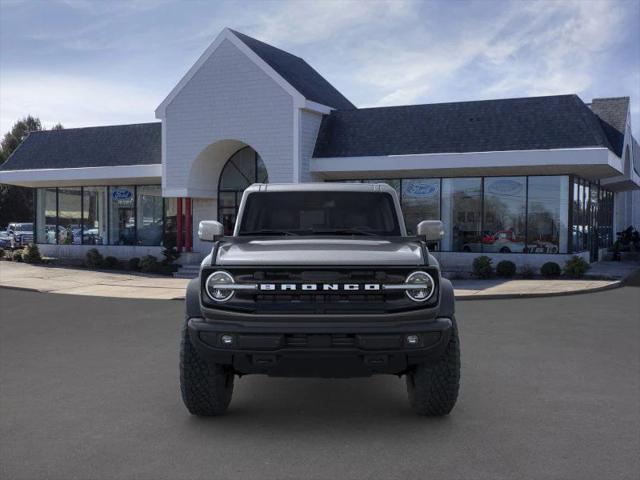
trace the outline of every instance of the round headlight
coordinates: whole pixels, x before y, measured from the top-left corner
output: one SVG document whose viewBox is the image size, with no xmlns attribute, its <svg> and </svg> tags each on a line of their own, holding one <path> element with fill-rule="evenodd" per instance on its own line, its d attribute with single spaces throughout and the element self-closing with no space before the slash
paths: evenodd
<svg viewBox="0 0 640 480">
<path fill-rule="evenodd" d="M 224 271 L 216 271 L 208 277 L 205 285 L 205 289 L 208 296 L 215 302 L 225 302 L 231 299 L 234 294 L 234 290 L 224 288 L 225 285 L 234 283 L 233 277 L 228 273 Z"/>
<path fill-rule="evenodd" d="M 416 271 L 407 276 L 405 283 L 408 285 L 415 284 L 416 288 L 407 287 L 406 294 L 411 300 L 418 302 L 423 302 L 428 300 L 433 294 L 435 290 L 435 283 L 431 275 L 422 271 Z"/>
</svg>

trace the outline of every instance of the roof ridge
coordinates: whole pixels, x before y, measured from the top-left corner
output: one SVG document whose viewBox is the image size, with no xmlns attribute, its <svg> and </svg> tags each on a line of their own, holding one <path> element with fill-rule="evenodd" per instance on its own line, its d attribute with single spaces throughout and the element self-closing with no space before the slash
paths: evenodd
<svg viewBox="0 0 640 480">
<path fill-rule="evenodd" d="M 45 133 L 62 132 L 74 130 L 79 130 L 92 129 L 105 128 L 128 127 L 140 126 L 145 125 L 161 125 L 161 122 L 143 122 L 127 124 L 104 125 L 90 126 L 78 127 L 64 128 L 62 129 L 36 130 L 29 133 Z"/>
<path fill-rule="evenodd" d="M 556 95 L 546 95 L 530 97 L 514 97 L 490 99 L 444 102 L 415 104 L 395 105 L 371 107 L 360 107 L 356 109 L 360 111 L 365 110 L 385 109 L 394 108 L 399 108 L 418 107 L 425 106 L 446 105 L 469 104 L 473 104 L 503 101 L 524 100 L 548 98 L 575 97 L 579 98 L 578 94 L 560 94 Z M 347 109 L 339 109 L 337 111 L 344 111 Z"/>
<path fill-rule="evenodd" d="M 273 45 L 260 40 L 233 29 L 228 28 L 228 30 L 237 36 L 242 36 L 252 40 L 266 46 L 288 55 L 296 58 L 303 61 L 305 60 L 303 58 L 289 52 Z M 242 38 L 239 39 L 242 40 Z"/>
</svg>

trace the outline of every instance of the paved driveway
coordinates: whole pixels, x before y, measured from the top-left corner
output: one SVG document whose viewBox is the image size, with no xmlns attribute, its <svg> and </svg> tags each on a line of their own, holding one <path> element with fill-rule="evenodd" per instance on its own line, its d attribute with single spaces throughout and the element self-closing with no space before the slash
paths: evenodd
<svg viewBox="0 0 640 480">
<path fill-rule="evenodd" d="M 640 287 L 629 287 L 598 293 L 555 298 L 462 302 L 458 311 L 463 353 L 463 383 L 460 400 L 451 417 L 434 421 L 414 416 L 408 408 L 403 381 L 393 377 L 347 380 L 306 380 L 247 377 L 240 380 L 228 416 L 217 419 L 190 418 L 181 404 L 178 389 L 177 360 L 182 303 L 177 301 L 125 300 L 0 290 L 0 478 L 84 479 L 243 478 L 257 479 L 417 478 L 511 479 L 534 478 L 591 479 L 638 478 L 640 442 Z"/>
</svg>

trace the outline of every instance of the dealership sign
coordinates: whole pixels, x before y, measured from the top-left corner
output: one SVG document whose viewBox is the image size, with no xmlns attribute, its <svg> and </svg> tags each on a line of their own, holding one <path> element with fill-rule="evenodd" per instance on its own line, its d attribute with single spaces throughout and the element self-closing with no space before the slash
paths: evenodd
<svg viewBox="0 0 640 480">
<path fill-rule="evenodd" d="M 522 183 L 514 180 L 506 179 L 499 179 L 501 180 L 491 181 L 488 191 L 497 195 L 515 195 L 521 193 L 523 187 Z"/>
<path fill-rule="evenodd" d="M 419 197 L 428 198 L 436 196 L 439 194 L 439 182 L 435 183 L 431 182 L 419 182 L 411 182 L 406 189 L 407 194 L 415 197 Z"/>
<path fill-rule="evenodd" d="M 111 194 L 113 200 L 117 202 L 118 205 L 125 206 L 130 206 L 133 202 L 133 193 L 131 190 L 123 188 L 118 188 L 111 191 L 113 192 Z"/>
</svg>

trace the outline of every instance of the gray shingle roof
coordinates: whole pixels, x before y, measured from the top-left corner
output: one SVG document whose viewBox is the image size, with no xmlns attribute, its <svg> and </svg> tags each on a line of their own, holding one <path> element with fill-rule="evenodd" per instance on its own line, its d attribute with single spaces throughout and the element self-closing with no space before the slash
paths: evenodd
<svg viewBox="0 0 640 480">
<path fill-rule="evenodd" d="M 313 157 L 374 156 L 408 154 L 470 152 L 597 147 L 612 148 L 597 118 L 581 99 L 575 95 L 551 96 L 434 104 L 333 111 L 323 119 Z"/>
<path fill-rule="evenodd" d="M 231 30 L 235 35 L 279 74 L 290 84 L 307 99 L 337 109 L 352 109 L 357 108 L 323 77 L 301 58 L 236 31 Z"/>
<path fill-rule="evenodd" d="M 32 132 L 0 168 L 0 170 L 14 170 L 113 166 L 161 164 L 161 123 L 152 123 L 80 128 Z"/>
<path fill-rule="evenodd" d="M 629 107 L 630 97 L 617 97 L 615 98 L 603 98 L 593 99 L 591 106 L 592 111 L 599 117 L 604 131 L 613 147 L 614 151 L 618 156 L 622 156 L 622 151 L 624 144 L 624 138 Z"/>
</svg>

